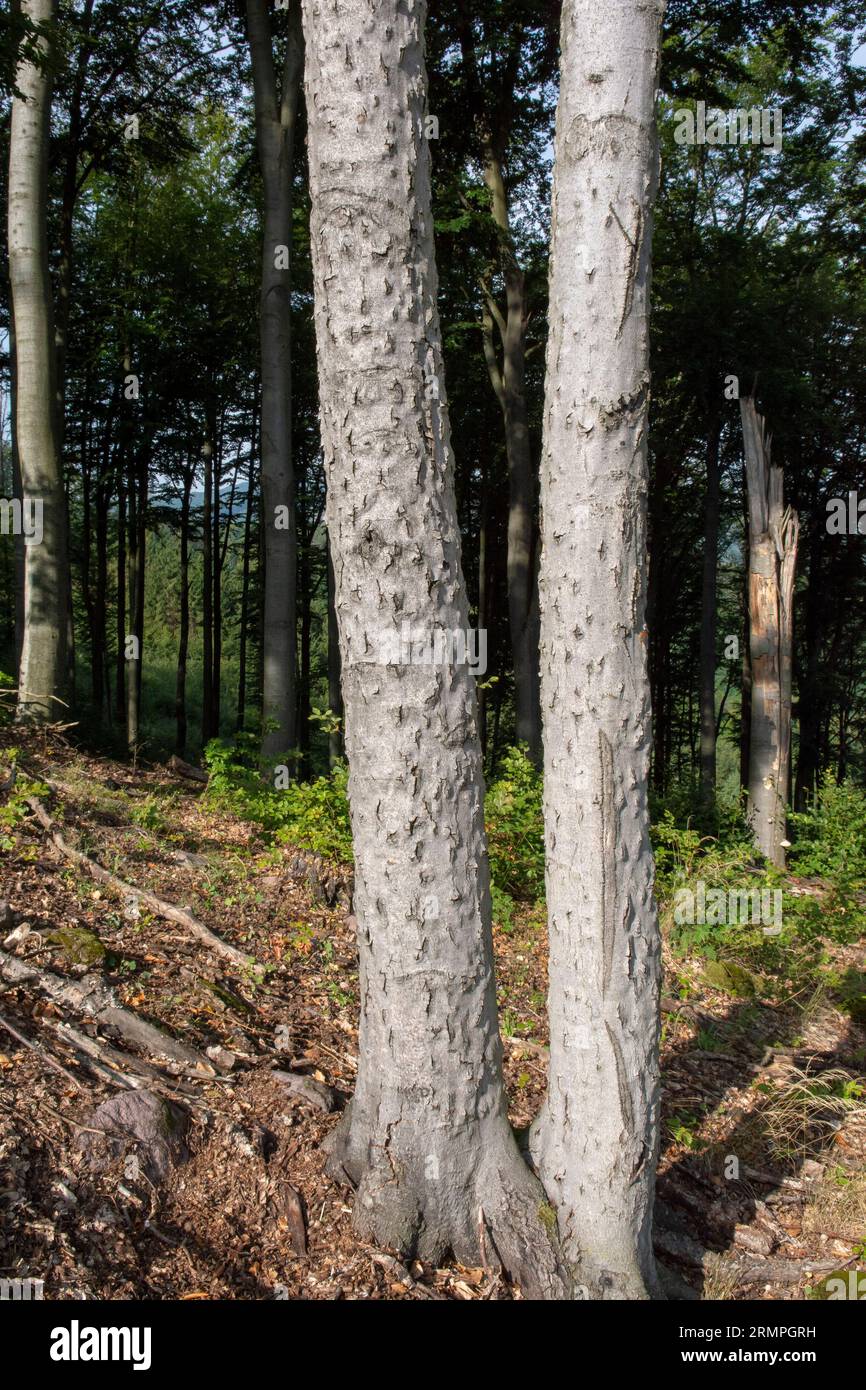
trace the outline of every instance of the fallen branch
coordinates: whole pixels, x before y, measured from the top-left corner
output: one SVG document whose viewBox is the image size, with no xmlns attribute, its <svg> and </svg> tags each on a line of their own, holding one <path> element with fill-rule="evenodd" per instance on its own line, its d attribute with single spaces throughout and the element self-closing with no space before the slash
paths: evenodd
<svg viewBox="0 0 866 1390">
<path fill-rule="evenodd" d="M 168 760 L 166 765 L 169 770 L 182 778 L 204 784 L 209 782 L 209 774 L 205 771 L 186 762 L 173 754 Z"/>
<path fill-rule="evenodd" d="M 73 1074 L 53 1057 L 40 1043 L 29 1038 L 15 1027 L 4 1017 L 0 1014 L 0 1026 L 22 1045 L 36 1055 L 51 1068 L 59 1073 L 77 1089 L 82 1090 L 81 1084 Z"/>
<path fill-rule="evenodd" d="M 171 1094 L 179 1092 L 191 1097 L 197 1095 L 193 1089 L 183 1085 L 174 1077 L 151 1064 L 122 1052 L 108 1044 L 84 1034 L 65 1021 L 44 1020 L 64 1043 L 89 1063 L 95 1062 L 99 1064 L 98 1074 L 105 1072 L 103 1079 L 108 1079 L 126 1089 L 137 1089 L 161 1087 L 168 1089 Z"/>
<path fill-rule="evenodd" d="M 28 797 L 27 802 L 43 829 L 47 832 L 56 848 L 66 857 L 83 868 L 96 880 L 107 885 L 126 898 L 132 898 L 148 907 L 155 915 L 178 924 L 211 950 L 245 969 L 256 963 L 253 958 L 226 942 L 201 922 L 188 910 L 174 905 L 150 892 L 130 884 L 111 873 L 81 851 L 68 844 L 56 824 L 36 797 Z"/>
<path fill-rule="evenodd" d="M 0 974 L 7 982 L 17 985 L 33 985 L 59 1005 L 77 1014 L 94 1018 L 99 1025 L 114 1031 L 140 1050 L 184 1064 L 206 1075 L 214 1075 L 214 1070 L 208 1061 L 200 1054 L 119 1005 L 111 989 L 93 976 L 87 976 L 80 982 L 22 962 L 16 957 L 0 949 Z"/>
<path fill-rule="evenodd" d="M 753 1285 L 761 1283 L 795 1283 L 806 1277 L 816 1274 L 825 1274 L 840 1268 L 840 1262 L 836 1260 L 808 1260 L 800 1262 L 778 1259 L 764 1261 L 743 1267 L 732 1266 L 732 1271 L 738 1284 Z"/>
</svg>

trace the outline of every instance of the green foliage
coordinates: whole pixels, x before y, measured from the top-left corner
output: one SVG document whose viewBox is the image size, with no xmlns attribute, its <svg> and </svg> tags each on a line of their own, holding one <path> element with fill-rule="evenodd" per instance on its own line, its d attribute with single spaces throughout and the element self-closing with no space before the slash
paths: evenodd
<svg viewBox="0 0 866 1390">
<path fill-rule="evenodd" d="M 544 889 L 544 834 L 542 804 L 542 778 L 523 748 L 510 748 L 505 753 L 500 774 L 488 789 L 486 800 L 486 817 L 491 879 L 494 889 L 513 898 L 533 902 L 542 896 Z"/>
<path fill-rule="evenodd" d="M 328 776 L 322 776 L 309 783 L 296 782 L 279 794 L 286 821 L 275 836 L 280 843 L 291 843 L 311 850 L 334 862 L 351 863 L 353 859 L 352 839 L 347 790 L 348 769 L 341 763 Z"/>
<path fill-rule="evenodd" d="M 0 671 L 0 725 L 7 725 L 13 721 L 17 696 L 16 682 L 13 678 L 4 672 Z"/>
<path fill-rule="evenodd" d="M 790 867 L 799 874 L 826 878 L 841 901 L 851 898 L 866 887 L 866 790 L 850 781 L 838 782 L 829 772 L 824 778 L 812 806 L 807 812 L 790 816 L 790 824 L 796 840 L 789 857 Z"/>
<path fill-rule="evenodd" d="M 130 809 L 130 817 L 132 822 L 141 828 L 155 833 L 164 835 L 170 832 L 171 826 L 165 814 L 165 798 L 150 794 Z M 173 803 L 176 797 L 172 795 L 170 799 Z"/>
<path fill-rule="evenodd" d="M 0 851 L 11 851 L 15 846 L 14 838 L 8 833 L 17 829 L 31 812 L 26 799 L 32 797 L 42 798 L 50 795 L 50 789 L 42 782 L 29 778 L 18 773 L 5 803 L 0 809 Z M 13 748 L 7 750 L 5 755 L 10 761 L 15 771 L 19 749 Z"/>
<path fill-rule="evenodd" d="M 232 742 L 220 739 L 211 741 L 205 751 L 205 762 L 210 774 L 207 796 L 212 802 L 257 825 L 280 844 L 291 844 L 311 850 L 334 862 L 351 864 L 353 856 L 347 789 L 347 768 L 341 763 L 329 774 L 307 783 L 293 782 L 284 789 L 278 789 L 264 780 L 260 771 L 258 741 L 251 735 L 242 733 Z"/>
</svg>

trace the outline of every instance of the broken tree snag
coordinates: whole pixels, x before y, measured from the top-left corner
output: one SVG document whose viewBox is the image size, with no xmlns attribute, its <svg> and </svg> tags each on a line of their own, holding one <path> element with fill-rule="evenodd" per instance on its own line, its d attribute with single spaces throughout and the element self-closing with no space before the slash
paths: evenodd
<svg viewBox="0 0 866 1390">
<path fill-rule="evenodd" d="M 93 1018 L 98 1024 L 116 1032 L 132 1045 L 153 1056 L 162 1057 L 187 1065 L 205 1075 L 214 1075 L 214 1069 L 199 1053 L 118 1004 L 113 991 L 95 976 L 86 976 L 80 981 L 60 976 L 22 961 L 0 949 L 0 976 L 10 984 L 35 987 L 59 1005 L 81 1015 Z"/>
<path fill-rule="evenodd" d="M 132 898 L 148 907 L 156 916 L 172 921 L 184 928 L 206 947 L 244 969 L 255 963 L 254 958 L 227 943 L 186 909 L 170 903 L 147 890 L 139 888 L 124 881 L 69 844 L 38 799 L 32 796 L 27 802 L 40 824 L 49 835 L 56 848 L 67 858 L 84 868 L 96 880 L 107 885 L 127 898 Z"/>
<path fill-rule="evenodd" d="M 202 784 L 207 784 L 209 780 L 209 774 L 205 771 L 186 762 L 176 755 L 172 755 L 168 760 L 166 766 L 173 773 L 182 778 Z"/>
<path fill-rule="evenodd" d="M 648 805 L 651 725 L 646 636 L 647 422 L 649 399 L 648 320 L 652 211 L 657 182 L 656 98 L 662 5 L 660 0 L 563 0 L 561 32 L 561 76 L 554 172 L 548 354 L 541 474 L 542 548 L 540 567 L 542 704 L 547 895 L 550 954 L 548 1091 L 528 1144 L 554 1213 L 574 1281 L 593 1299 L 645 1299 L 659 1294 L 651 1238 L 659 1107 L 658 1049 L 661 942 L 654 895 Z"/>
<path fill-rule="evenodd" d="M 785 863 L 786 813 L 790 776 L 793 619 L 793 601 L 799 530 L 798 514 L 783 504 L 783 471 L 771 464 L 771 437 L 752 397 L 742 397 L 741 403 L 749 520 L 749 621 L 751 672 L 751 717 L 748 812 L 757 846 L 769 861 L 781 869 Z"/>
</svg>

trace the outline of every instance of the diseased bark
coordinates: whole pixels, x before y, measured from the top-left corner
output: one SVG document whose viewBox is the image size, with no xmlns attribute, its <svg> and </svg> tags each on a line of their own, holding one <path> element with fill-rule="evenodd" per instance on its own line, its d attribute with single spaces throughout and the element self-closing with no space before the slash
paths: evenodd
<svg viewBox="0 0 866 1390">
<path fill-rule="evenodd" d="M 24 544 L 24 618 L 19 673 L 18 720 L 42 723 L 61 717 L 66 674 L 68 553 L 66 511 L 55 404 L 56 374 L 53 307 L 47 244 L 47 185 L 51 92 L 50 68 L 25 60 L 18 65 L 15 81 L 21 95 L 13 97 L 9 151 L 8 213 L 9 274 L 15 326 L 15 438 L 24 504 L 42 507 L 42 542 Z M 55 0 L 21 0 L 22 13 L 38 25 L 50 22 L 55 18 Z M 42 38 L 39 45 L 49 61 L 48 41 Z"/>
<path fill-rule="evenodd" d="M 748 814 L 759 850 L 778 868 L 785 865 L 786 814 L 790 777 L 790 754 L 793 624 L 793 595 L 799 531 L 798 515 L 783 503 L 783 471 L 770 463 L 770 438 L 752 397 L 743 397 L 740 402 L 744 437 L 749 516 L 749 600 L 751 676 L 751 719 Z"/>
<path fill-rule="evenodd" d="M 546 397 L 542 462 L 541 654 L 547 897 L 550 941 L 550 1061 L 548 1094 L 530 1137 L 531 1154 L 558 1217 L 560 1237 L 575 1280 L 594 1299 L 642 1299 L 659 1293 L 652 1252 L 652 1210 L 658 1141 L 660 945 L 647 802 L 651 736 L 646 627 L 647 421 L 649 386 L 648 319 L 652 221 L 658 161 L 654 113 L 663 0 L 566 0 L 562 12 L 560 98 L 556 124 Z"/>
<path fill-rule="evenodd" d="M 362 1233 L 403 1253 L 438 1260 L 449 1246 L 461 1260 L 481 1261 L 486 1241 L 530 1295 L 562 1295 L 566 1288 L 544 1217 L 543 1192 L 519 1153 L 507 1119 L 493 970 L 489 880 L 483 824 L 483 792 L 473 676 L 465 664 L 402 664 L 383 644 L 399 637 L 403 620 L 428 636 L 467 628 L 468 608 L 462 573 L 437 308 L 428 144 L 424 135 L 426 84 L 422 38 L 426 7 L 417 0 L 307 0 L 304 7 L 315 303 L 328 530 L 333 548 L 354 845 L 361 1004 L 358 1083 L 349 1113 L 337 1131 L 331 1164 L 358 1184 L 354 1218 Z"/>
<path fill-rule="evenodd" d="M 298 100 L 303 71 L 303 44 L 298 0 L 291 0 L 281 85 L 278 93 L 267 0 L 246 0 L 247 28 L 252 62 L 258 152 L 264 190 L 264 212 L 260 314 L 261 368 L 261 480 L 265 553 L 262 716 L 263 720 L 262 761 L 271 764 L 294 748 L 296 735 L 296 585 L 297 547 L 291 425 L 292 405 L 291 349 L 291 277 L 289 255 L 292 238 L 292 169 Z"/>
</svg>

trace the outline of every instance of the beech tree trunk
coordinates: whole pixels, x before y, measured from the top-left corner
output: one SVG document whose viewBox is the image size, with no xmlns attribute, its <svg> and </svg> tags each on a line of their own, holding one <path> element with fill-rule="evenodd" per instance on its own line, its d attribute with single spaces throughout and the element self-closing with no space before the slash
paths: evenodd
<svg viewBox="0 0 866 1390">
<path fill-rule="evenodd" d="M 252 62 L 258 154 L 264 189 L 264 212 L 260 320 L 262 394 L 261 405 L 261 479 L 264 535 L 263 726 L 262 756 L 265 763 L 273 763 L 294 748 L 296 736 L 296 586 L 297 548 L 292 440 L 291 315 L 292 169 L 298 100 L 303 72 L 303 43 L 298 0 L 291 0 L 281 85 L 278 93 L 267 0 L 246 0 L 247 28 Z"/>
<path fill-rule="evenodd" d="M 770 436 L 752 398 L 743 396 L 740 401 L 744 440 L 749 516 L 749 606 L 751 674 L 751 720 L 748 813 L 758 849 L 778 868 L 785 865 L 786 814 L 790 777 L 790 755 L 793 628 L 793 595 L 799 532 L 798 515 L 783 503 L 783 471 L 771 464 Z"/>
<path fill-rule="evenodd" d="M 542 462 L 541 655 L 547 895 L 550 943 L 550 1061 L 548 1094 L 530 1137 L 532 1156 L 558 1218 L 560 1237 L 575 1280 L 593 1299 L 637 1299 L 657 1295 L 651 1233 L 659 1112 L 658 1072 L 660 952 L 647 801 L 651 734 L 646 618 L 648 319 L 653 204 L 658 162 L 654 112 L 663 3 L 659 0 L 564 0 L 561 34 L 561 86 L 556 128 L 546 398 Z"/>
<path fill-rule="evenodd" d="M 354 848 L 361 1007 L 357 1089 L 332 1146 L 332 1166 L 356 1183 L 355 1223 L 364 1234 L 407 1255 L 436 1260 L 450 1247 L 460 1259 L 477 1263 L 497 1255 L 532 1296 L 565 1292 L 541 1189 L 520 1155 L 505 1111 L 492 953 L 490 891 L 483 822 L 483 792 L 474 680 L 466 664 L 407 664 L 385 644 L 398 640 L 404 620 L 427 637 L 468 627 L 468 607 L 462 573 L 437 308 L 423 48 L 425 5 L 417 0 L 305 0 L 306 79 L 312 206 L 311 233 L 328 529 L 333 551 Z"/>
<path fill-rule="evenodd" d="M 15 80 L 20 96 L 13 97 L 9 153 L 8 212 L 9 274 L 15 326 L 15 434 L 24 506 L 42 508 L 42 541 L 24 544 L 24 620 L 19 673 L 18 720 L 43 723 L 62 717 L 66 667 L 67 621 L 67 524 L 55 405 L 56 373 L 53 308 L 47 245 L 47 184 L 51 89 L 49 69 L 24 59 L 18 66 Z M 55 19 L 55 0 L 21 0 L 22 13 L 38 25 Z M 49 58 L 47 39 L 39 40 L 43 54 Z"/>
</svg>

